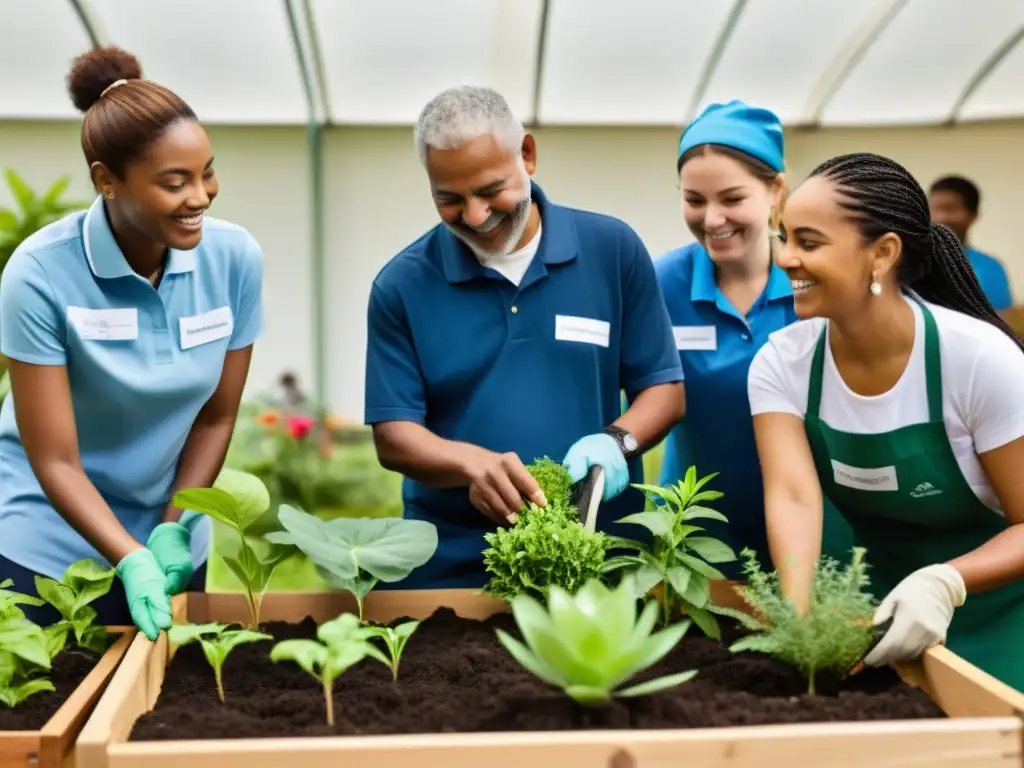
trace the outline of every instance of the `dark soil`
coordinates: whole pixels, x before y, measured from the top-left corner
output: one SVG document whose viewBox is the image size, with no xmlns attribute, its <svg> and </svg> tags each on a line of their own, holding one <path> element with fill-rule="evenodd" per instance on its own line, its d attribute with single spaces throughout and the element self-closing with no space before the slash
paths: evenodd
<svg viewBox="0 0 1024 768">
<path fill-rule="evenodd" d="M 33 694 L 20 703 L 14 710 L 0 705 L 0 731 L 31 730 L 40 730 L 92 670 L 100 658 L 98 654 L 69 647 L 53 660 L 51 671 L 46 675 L 54 685 L 55 691 L 45 691 Z"/>
<path fill-rule="evenodd" d="M 422 623 L 403 653 L 397 686 L 383 663 L 366 658 L 339 677 L 334 686 L 335 729 L 327 727 L 322 687 L 292 662 L 271 663 L 269 642 L 236 647 L 224 665 L 225 705 L 218 701 L 212 672 L 198 644 L 180 647 L 169 667 L 155 710 L 138 719 L 129 740 L 256 738 L 340 734 L 375 734 L 594 729 L 645 729 L 732 726 L 779 723 L 937 718 L 945 715 L 924 693 L 905 684 L 890 669 L 868 669 L 844 681 L 818 680 L 818 696 L 806 696 L 806 682 L 790 669 L 759 653 L 730 654 L 725 644 L 708 639 L 694 626 L 672 653 L 637 680 L 687 669 L 700 670 L 693 681 L 648 697 L 618 700 L 598 708 L 585 708 L 526 672 L 496 640 L 494 628 L 504 628 L 519 636 L 510 614 L 500 615 L 483 622 L 458 618 L 450 609 L 441 609 Z M 315 636 L 315 624 L 309 619 L 301 624 L 268 623 L 264 629 L 278 638 Z"/>
</svg>

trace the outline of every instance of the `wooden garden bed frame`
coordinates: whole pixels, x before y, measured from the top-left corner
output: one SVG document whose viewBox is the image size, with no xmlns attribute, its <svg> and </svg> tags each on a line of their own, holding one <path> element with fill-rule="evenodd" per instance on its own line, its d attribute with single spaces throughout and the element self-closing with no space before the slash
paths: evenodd
<svg viewBox="0 0 1024 768">
<path fill-rule="evenodd" d="M 78 686 L 44 725 L 41 729 L 32 731 L 0 731 L 0 768 L 59 768 L 73 758 L 73 746 L 86 721 L 121 661 L 125 656 L 136 634 L 135 627 L 107 627 L 110 633 L 120 635 L 101 657 Z"/>
<path fill-rule="evenodd" d="M 287 763 L 312 768 L 367 765 L 376 768 L 510 768 L 562 766 L 569 768 L 666 768 L 687 765 L 715 768 L 906 766 L 921 768 L 1024 766 L 1024 696 L 941 647 L 928 651 L 920 662 L 898 669 L 905 680 L 921 687 L 950 717 L 945 719 L 687 729 L 513 732 L 128 742 L 135 720 L 153 708 L 160 692 L 167 661 L 173 653 L 164 634 L 154 643 L 139 635 L 80 735 L 77 750 L 77 768 L 279 768 Z M 373 591 L 365 602 L 366 619 L 381 622 L 403 617 L 426 618 L 438 607 L 447 606 L 463 617 L 481 619 L 508 607 L 471 590 Z M 356 608 L 347 593 L 273 593 L 266 595 L 261 613 L 264 621 L 299 621 L 308 616 L 320 622 Z M 249 613 L 240 593 L 191 594 L 175 603 L 177 621 L 246 622 Z M 721 605 L 743 606 L 739 596 L 725 583 L 713 584 L 712 598 Z"/>
</svg>

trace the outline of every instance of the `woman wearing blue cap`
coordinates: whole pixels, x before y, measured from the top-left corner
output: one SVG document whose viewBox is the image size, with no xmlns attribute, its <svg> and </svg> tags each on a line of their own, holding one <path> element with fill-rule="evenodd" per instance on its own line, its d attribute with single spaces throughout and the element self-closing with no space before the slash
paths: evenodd
<svg viewBox="0 0 1024 768">
<path fill-rule="evenodd" d="M 696 241 L 663 255 L 656 264 L 660 286 L 671 318 L 676 344 L 684 369 L 687 405 L 685 417 L 667 437 L 660 481 L 663 486 L 676 481 L 694 464 L 700 474 L 719 472 L 714 487 L 725 493 L 717 508 L 728 518 L 728 524 L 702 520 L 711 533 L 738 549 L 748 547 L 756 551 L 763 566 L 770 567 L 764 517 L 762 483 L 747 396 L 747 372 L 755 354 L 771 333 L 796 321 L 789 277 L 773 263 L 780 241 L 773 234 L 785 192 L 783 129 L 773 112 L 737 101 L 709 105 L 682 133 L 677 158 L 683 215 Z M 838 515 L 828 515 L 824 551 L 843 558 L 852 546 L 848 528 Z M 721 568 L 729 578 L 739 577 L 739 562 Z"/>
</svg>

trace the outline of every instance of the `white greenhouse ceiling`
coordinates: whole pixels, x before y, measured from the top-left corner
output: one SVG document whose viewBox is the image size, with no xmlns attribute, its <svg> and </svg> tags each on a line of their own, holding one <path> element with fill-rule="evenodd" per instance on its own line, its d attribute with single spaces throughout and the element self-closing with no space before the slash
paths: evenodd
<svg viewBox="0 0 1024 768">
<path fill-rule="evenodd" d="M 739 98 L 774 109 L 788 126 L 935 124 L 1024 117 L 1024 0 L 0 0 L 0 119 L 78 119 L 63 88 L 70 61 L 93 42 L 116 44 L 140 56 L 146 75 L 175 89 L 208 123 L 236 124 L 412 124 L 425 101 L 447 86 L 463 83 L 491 85 L 501 91 L 524 122 L 554 125 L 683 125 L 708 102 Z"/>
</svg>

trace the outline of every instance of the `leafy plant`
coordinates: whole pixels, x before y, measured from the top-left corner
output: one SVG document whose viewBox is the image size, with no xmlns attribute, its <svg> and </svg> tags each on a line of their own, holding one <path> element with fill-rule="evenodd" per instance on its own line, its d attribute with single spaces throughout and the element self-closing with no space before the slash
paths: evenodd
<svg viewBox="0 0 1024 768">
<path fill-rule="evenodd" d="M 537 459 L 527 466 L 527 470 L 537 482 L 549 503 L 555 500 L 561 500 L 568 504 L 572 485 L 572 478 L 565 466 L 545 456 Z"/>
<path fill-rule="evenodd" d="M 293 554 L 293 550 L 282 547 L 271 547 L 269 554 L 264 557 L 259 556 L 247 531 L 266 511 L 270 503 L 269 495 L 264 484 L 255 475 L 224 468 L 213 487 L 182 490 L 174 495 L 172 502 L 178 508 L 202 513 L 233 529 L 238 534 L 238 549 L 236 555 L 224 556 L 224 561 L 243 585 L 251 616 L 249 630 L 259 630 L 262 599 L 274 571 L 278 565 Z"/>
<path fill-rule="evenodd" d="M 270 657 L 273 662 L 291 661 L 297 664 L 323 686 L 327 724 L 334 725 L 333 689 L 334 681 L 348 669 L 373 652 L 360 619 L 354 615 L 346 613 L 319 626 L 317 632 L 318 641 L 310 639 L 289 639 L 277 643 L 271 651 Z"/>
<path fill-rule="evenodd" d="M 863 548 L 854 548 L 850 562 L 843 569 L 835 559 L 823 556 L 817 565 L 809 610 L 805 615 L 798 612 L 794 604 L 783 596 L 777 570 L 767 574 L 762 572 L 755 553 L 749 549 L 743 549 L 744 570 L 749 583 L 737 589 L 746 601 L 762 618 L 753 620 L 756 633 L 740 638 L 729 647 L 732 652 L 751 651 L 769 654 L 799 670 L 808 679 L 808 693 L 815 694 L 815 675 L 825 670 L 843 676 L 859 661 L 873 639 L 872 617 L 875 609 L 875 600 L 866 590 L 869 584 Z"/>
<path fill-rule="evenodd" d="M 727 522 L 727 518 L 719 512 L 700 504 L 723 497 L 721 492 L 703 489 L 718 473 L 697 480 L 695 467 L 691 466 L 682 481 L 665 488 L 641 484 L 635 485 L 651 500 L 659 502 L 655 507 L 622 518 L 617 522 L 644 526 L 652 535 L 651 545 L 629 539 L 615 538 L 613 546 L 636 551 L 636 555 L 625 555 L 609 558 L 604 565 L 605 573 L 624 568 L 633 575 L 639 597 L 662 584 L 663 623 L 667 625 L 675 611 L 682 609 L 707 636 L 720 640 L 722 632 L 714 615 L 728 616 L 746 624 L 750 622 L 748 615 L 710 602 L 710 580 L 720 580 L 726 577 L 710 564 L 736 561 L 736 555 L 728 545 L 714 538 L 696 535 L 705 529 L 693 522 L 703 518 Z"/>
<path fill-rule="evenodd" d="M 108 643 L 108 633 L 105 628 L 94 624 L 98 612 L 89 604 L 109 593 L 115 577 L 115 568 L 105 568 L 94 559 L 83 559 L 69 565 L 60 581 L 38 575 L 34 576 L 37 594 L 60 613 L 63 619 L 45 630 L 52 642 L 51 657 L 63 649 L 69 632 L 73 632 L 77 646 L 83 649 L 102 654 Z"/>
<path fill-rule="evenodd" d="M 395 627 L 385 626 L 371 626 L 365 628 L 365 635 L 368 639 L 379 638 L 384 642 L 387 653 L 382 652 L 376 646 L 371 644 L 367 654 L 389 667 L 392 673 L 393 680 L 397 681 L 401 655 L 408 640 L 414 634 L 420 623 L 417 619 L 399 624 Z"/>
<path fill-rule="evenodd" d="M 213 670 L 219 698 L 222 704 L 225 700 L 222 673 L 224 663 L 233 649 L 241 644 L 273 640 L 271 635 L 246 629 L 229 629 L 229 625 L 216 623 L 192 624 L 172 625 L 168 630 L 168 640 L 178 646 L 199 642 L 207 660 Z"/>
<path fill-rule="evenodd" d="M 678 644 L 690 626 L 690 621 L 684 620 L 652 634 L 658 615 L 658 605 L 648 601 L 638 617 L 634 588 L 627 579 L 611 590 L 596 579 L 588 582 L 574 596 L 556 586 L 549 589 L 546 609 L 530 595 L 519 595 L 511 600 L 512 613 L 525 642 L 518 641 L 502 630 L 497 630 L 498 640 L 522 666 L 542 680 L 561 689 L 570 697 L 584 705 L 600 704 L 614 697 L 633 697 L 651 694 L 690 680 L 697 671 L 686 671 L 650 680 L 621 689 L 621 684 L 658 662 Z"/>
<path fill-rule="evenodd" d="M 51 658 L 57 654 L 51 653 L 51 642 L 42 628 L 27 618 L 19 605 L 43 606 L 45 602 L 38 598 L 12 591 L 13 580 L 7 579 L 0 583 L 0 704 L 12 709 L 35 693 L 55 690 L 52 682 L 40 674 L 51 669 Z"/>
<path fill-rule="evenodd" d="M 426 563 L 434 554 L 438 541 L 436 526 L 428 522 L 398 518 L 341 518 L 325 521 L 311 514 L 287 505 L 281 505 L 278 516 L 284 531 L 268 533 L 264 538 L 272 543 L 297 548 L 312 560 L 318 572 L 331 588 L 351 592 L 357 599 L 359 620 L 363 620 L 363 609 L 365 596 L 381 581 L 392 583 L 405 578 L 416 568 Z"/>
</svg>

